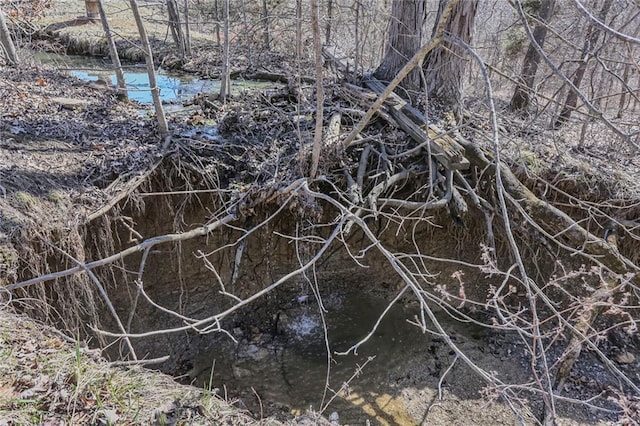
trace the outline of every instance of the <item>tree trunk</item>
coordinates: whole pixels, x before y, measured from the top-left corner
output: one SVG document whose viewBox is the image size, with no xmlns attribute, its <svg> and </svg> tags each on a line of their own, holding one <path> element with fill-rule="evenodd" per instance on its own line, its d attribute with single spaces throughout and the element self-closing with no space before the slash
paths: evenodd
<svg viewBox="0 0 640 426">
<path fill-rule="evenodd" d="M 590 24 L 587 31 L 587 34 L 582 53 L 583 57 L 576 71 L 572 83 L 578 91 L 579 89 L 592 53 L 595 49 L 601 32 L 599 28 L 593 24 Z M 559 115 L 556 119 L 553 125 L 553 129 L 558 129 L 569 120 L 572 113 L 576 109 L 578 94 L 576 91 L 569 89 L 565 103 Z M 605 0 L 598 15 L 598 19 L 602 22 L 604 22 L 614 0 Z"/>
<path fill-rule="evenodd" d="M 191 46 L 190 24 L 189 11 L 189 0 L 185 0 L 184 3 L 185 28 L 185 52 L 188 58 L 192 53 Z"/>
<path fill-rule="evenodd" d="M 315 178 L 317 172 L 322 143 L 323 117 L 323 109 L 324 97 L 323 86 L 322 49 L 320 37 L 319 18 L 319 9 L 317 0 L 311 0 L 310 5 L 315 58 L 316 88 L 316 122 L 314 136 L 314 143 L 313 145 L 310 178 Z"/>
<path fill-rule="evenodd" d="M 115 42 L 112 35 L 104 7 L 103 0 L 98 0 L 98 11 L 105 35 L 115 73 L 116 75 L 118 97 L 123 100 L 127 100 L 128 98 L 127 90 L 123 70 Z"/>
<path fill-rule="evenodd" d="M 214 5 L 214 13 L 215 27 L 216 43 L 216 47 L 220 47 L 221 46 L 220 25 L 220 18 L 219 11 L 218 0 L 214 0 L 213 7 Z"/>
<path fill-rule="evenodd" d="M 451 111 L 459 118 L 461 114 L 462 86 L 462 80 L 467 63 L 466 54 L 463 48 L 448 41 L 444 41 L 427 55 L 423 66 L 426 77 L 426 89 L 427 95 L 447 111 Z M 471 44 L 473 34 L 475 18 L 478 4 L 478 0 L 468 0 L 458 2 L 453 11 L 451 17 L 446 24 L 445 33 L 458 38 L 467 44 Z M 452 0 L 440 0 L 438 14 L 440 16 L 444 7 Z"/>
<path fill-rule="evenodd" d="M 358 72 L 360 64 L 360 53 L 362 50 L 360 39 L 360 1 L 356 0 L 354 6 L 354 12 L 355 16 L 354 25 L 354 35 L 355 49 L 354 66 L 355 64 L 354 74 L 358 76 Z"/>
<path fill-rule="evenodd" d="M 625 64 L 622 79 L 623 82 L 622 87 L 622 92 L 619 99 L 618 111 L 616 115 L 618 119 L 622 118 L 626 103 L 627 93 L 627 88 L 628 86 L 631 67 L 631 64 Z"/>
<path fill-rule="evenodd" d="M 96 21 L 100 19 L 99 12 L 98 4 L 97 0 L 85 0 L 86 17 L 90 20 L 92 21 Z"/>
<path fill-rule="evenodd" d="M 247 56 L 249 63 L 249 68 L 253 68 L 252 65 L 252 38 L 248 31 L 250 27 L 249 24 L 247 14 L 247 6 L 245 0 L 241 0 L 242 19 L 243 33 L 245 35 L 242 40 L 243 45 L 245 45 L 247 50 Z"/>
<path fill-rule="evenodd" d="M 302 57 L 302 0 L 296 0 L 296 38 L 295 42 L 296 50 L 296 57 L 299 61 Z"/>
<path fill-rule="evenodd" d="M 325 27 L 325 42 L 326 44 L 330 44 L 331 34 L 331 30 L 333 15 L 333 0 L 327 0 L 327 17 Z"/>
<path fill-rule="evenodd" d="M 9 65 L 14 66 L 19 64 L 18 56 L 17 55 L 14 44 L 11 38 L 10 33 L 6 24 L 4 13 L 0 9 L 0 44 L 3 50 L 4 57 Z"/>
<path fill-rule="evenodd" d="M 220 92 L 220 99 L 224 102 L 230 93 L 230 74 L 229 51 L 229 18 L 230 0 L 224 0 L 223 2 L 224 28 L 223 26 L 224 35 L 223 46 L 222 69 Z"/>
<path fill-rule="evenodd" d="M 391 81 L 415 53 L 420 49 L 422 36 L 422 28 L 425 17 L 425 0 L 394 0 L 392 4 L 391 20 L 390 20 L 386 53 L 380 65 L 374 74 L 378 79 L 385 81 Z M 414 69 L 403 81 L 402 86 L 408 89 L 415 90 L 420 89 L 420 69 Z"/>
<path fill-rule="evenodd" d="M 168 137 L 168 127 L 161 101 L 160 96 L 160 91 L 157 85 L 154 66 L 153 56 L 146 31 L 139 10 L 138 5 L 136 0 L 130 0 L 130 4 L 139 33 L 143 50 L 145 57 L 147 70 L 156 117 L 158 124 L 159 133 L 162 138 Z"/>
<path fill-rule="evenodd" d="M 539 21 L 535 26 L 533 32 L 533 39 L 530 43 L 525 56 L 520 78 L 520 82 L 516 87 L 508 108 L 513 111 L 528 111 L 530 103 L 530 96 L 541 57 L 534 45 L 536 42 L 542 49 L 548 29 L 547 25 L 554 11 L 556 0 L 542 0 L 537 2 L 538 8 L 538 17 Z"/>
<path fill-rule="evenodd" d="M 185 44 L 185 39 L 180 20 L 179 11 L 177 3 L 177 0 L 167 0 L 167 6 L 169 21 L 169 25 L 174 42 L 175 43 L 181 58 L 184 59 L 186 53 Z"/>
<path fill-rule="evenodd" d="M 269 21 L 269 17 L 267 0 L 263 0 L 262 4 L 263 36 L 263 47 L 265 51 L 270 51 L 270 38 Z"/>
</svg>

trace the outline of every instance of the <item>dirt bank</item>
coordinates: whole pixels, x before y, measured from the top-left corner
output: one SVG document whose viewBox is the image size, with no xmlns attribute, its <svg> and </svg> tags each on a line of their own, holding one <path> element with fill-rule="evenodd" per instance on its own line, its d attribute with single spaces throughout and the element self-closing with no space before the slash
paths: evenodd
<svg viewBox="0 0 640 426">
<path fill-rule="evenodd" d="M 255 368 L 237 363 L 253 357 L 258 363 L 280 348 L 278 328 L 300 318 L 299 297 L 330 299 L 348 291 L 377 296 L 389 303 L 394 298 L 411 313 L 404 317 L 430 337 L 424 345 L 405 350 L 403 363 L 378 366 L 379 389 L 334 386 L 336 396 L 359 408 L 361 419 L 409 424 L 446 424 L 471 418 L 485 424 L 535 423 L 541 412 L 541 400 L 535 396 L 531 352 L 514 331 L 499 325 L 486 300 L 508 281 L 515 288 L 499 300 L 502 313 L 519 307 L 527 295 L 498 270 L 511 264 L 503 225 L 495 223 L 495 258 L 480 245 L 488 241 L 485 212 L 475 207 L 458 216 L 448 208 L 429 213 L 413 207 L 408 213 L 390 204 L 377 209 L 374 198 L 387 191 L 385 200 L 417 200 L 429 183 L 422 154 L 406 166 L 396 159 L 413 144 L 382 111 L 361 137 L 379 161 L 369 161 L 362 145 L 344 155 L 329 144 L 320 161 L 321 177 L 310 184 L 306 179 L 313 124 L 313 89 L 291 85 L 269 93 L 239 97 L 226 104 L 204 97 L 196 101 L 201 110 L 171 122 L 174 133 L 170 150 L 161 154 L 153 122 L 136 104 L 120 104 L 108 90 L 90 87 L 41 67 L 3 72 L 0 82 L 2 105 L 1 149 L 3 286 L 54 272 L 49 282 L 13 291 L 11 305 L 23 312 L 50 321 L 72 336 L 82 333 L 111 357 L 170 357 L 160 368 L 179 375 L 197 370 L 197 354 L 224 341 L 237 357 L 230 369 L 238 377 Z M 633 219 L 638 199 L 636 158 L 624 170 L 608 169 L 611 163 L 591 158 L 587 149 L 555 157 L 555 164 L 544 162 L 553 146 L 541 132 L 529 154 L 510 156 L 510 163 L 539 195 L 562 206 L 595 233 L 604 230 L 598 219 L 615 213 L 621 224 Z M 611 327 L 593 350 L 579 360 L 558 403 L 562 423 L 573 424 L 616 422 L 638 409 L 634 394 L 607 369 L 613 366 L 630 378 L 637 377 L 638 335 L 622 333 L 620 311 L 610 310 L 600 326 Z M 538 268 L 535 277 L 549 286 L 548 293 L 562 309 L 572 309 L 571 298 L 585 297 L 600 277 L 595 269 L 581 268 L 582 258 L 576 260 L 538 243 L 545 237 L 531 231 L 518 234 L 527 265 Z M 340 124 L 348 128 L 358 121 L 359 99 L 339 84 L 325 88 L 331 112 L 344 114 Z M 255 416 L 274 413 L 288 419 L 290 406 L 264 397 L 266 391 L 228 391 L 242 397 Z M 568 332 L 554 332 L 549 314 L 548 355 L 555 360 L 562 354 Z M 572 207 L 616 198 L 583 221 Z M 206 117 L 217 125 L 221 136 L 210 137 L 190 125 Z M 630 228 L 618 249 L 634 261 L 634 228 Z M 418 175 L 389 186 L 395 165 Z M 398 271 L 418 279 L 420 286 L 409 290 Z M 350 179 L 371 192 L 362 200 Z M 427 322 L 415 308 L 439 313 Z M 518 406 L 503 402 L 514 388 Z M 476 375 L 480 369 L 506 386 Z M 95 272 L 95 277 L 80 273 L 80 264 Z M 507 145 L 504 153 L 524 151 Z M 345 198 L 359 207 L 342 207 Z M 309 107 L 301 114 L 297 101 Z M 458 350 L 469 358 L 463 365 Z M 619 309 L 627 307 L 613 295 Z M 611 364 L 600 363 L 601 353 Z M 483 331 L 474 333 L 471 322 Z"/>
</svg>

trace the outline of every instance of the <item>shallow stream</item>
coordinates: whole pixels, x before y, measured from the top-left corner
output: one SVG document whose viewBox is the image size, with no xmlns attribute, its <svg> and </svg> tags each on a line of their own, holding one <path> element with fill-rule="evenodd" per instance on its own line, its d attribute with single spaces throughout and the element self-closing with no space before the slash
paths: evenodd
<svg viewBox="0 0 640 426">
<path fill-rule="evenodd" d="M 80 56 L 70 56 L 47 53 L 35 53 L 36 59 L 42 63 L 52 65 L 62 71 L 66 71 L 79 79 L 89 82 L 101 80 L 110 81 L 112 85 L 116 86 L 116 76 L 109 61 L 99 58 Z M 198 93 L 217 93 L 220 89 L 220 81 L 203 79 L 193 75 L 184 73 L 172 73 L 159 69 L 156 75 L 157 84 L 160 89 L 161 100 L 165 103 L 181 103 L 190 99 Z M 148 75 L 143 64 L 123 65 L 125 79 L 128 90 L 129 99 L 145 104 L 151 104 L 152 100 Z M 245 90 L 260 89 L 274 86 L 273 82 L 266 82 L 231 80 L 231 93 L 236 94 Z"/>
</svg>

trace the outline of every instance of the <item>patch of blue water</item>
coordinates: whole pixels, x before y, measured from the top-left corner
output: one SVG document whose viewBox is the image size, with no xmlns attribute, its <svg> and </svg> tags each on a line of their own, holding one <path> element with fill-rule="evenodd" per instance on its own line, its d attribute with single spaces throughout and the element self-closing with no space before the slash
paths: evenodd
<svg viewBox="0 0 640 426">
<path fill-rule="evenodd" d="M 156 76 L 156 81 L 160 91 L 161 101 L 170 103 L 181 102 L 188 100 L 198 93 L 209 93 L 219 91 L 220 85 L 219 81 L 196 79 L 198 78 L 180 77 L 174 76 L 167 74 L 158 73 Z M 144 104 L 148 104 L 152 103 L 152 98 L 148 76 L 146 72 L 125 72 L 124 74 L 130 100 L 134 100 Z M 96 81 L 100 78 L 108 78 L 114 86 L 116 83 L 116 75 L 98 71 L 72 70 L 72 75 L 85 81 Z"/>
</svg>

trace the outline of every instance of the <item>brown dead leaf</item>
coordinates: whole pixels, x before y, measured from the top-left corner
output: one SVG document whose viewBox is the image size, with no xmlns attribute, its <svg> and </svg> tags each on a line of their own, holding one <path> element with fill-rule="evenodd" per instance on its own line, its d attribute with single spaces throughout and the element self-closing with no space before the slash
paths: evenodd
<svg viewBox="0 0 640 426">
<path fill-rule="evenodd" d="M 629 364 L 634 363 L 636 359 L 635 355 L 630 352 L 624 352 L 622 353 L 621 353 L 616 356 L 616 360 L 618 363 L 625 364 Z"/>
<path fill-rule="evenodd" d="M 5 400 L 7 400 L 16 399 L 18 395 L 15 390 L 15 387 L 9 384 L 5 384 L 5 385 L 0 386 L 0 401 Z"/>
</svg>

